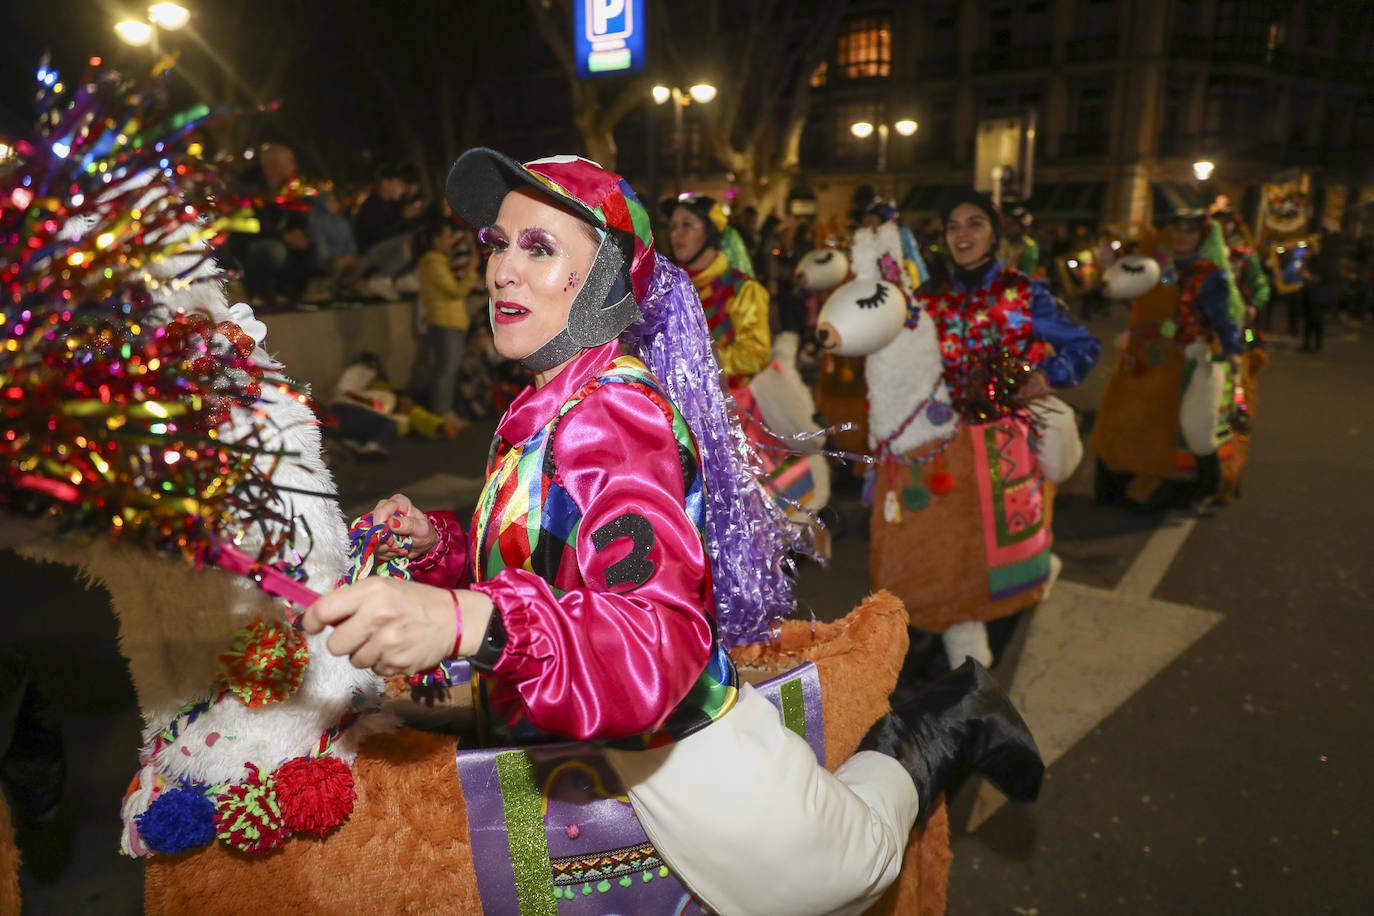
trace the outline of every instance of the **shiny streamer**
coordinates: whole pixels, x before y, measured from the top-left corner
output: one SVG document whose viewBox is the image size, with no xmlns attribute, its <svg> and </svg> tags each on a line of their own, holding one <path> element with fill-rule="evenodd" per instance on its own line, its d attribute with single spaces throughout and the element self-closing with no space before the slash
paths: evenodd
<svg viewBox="0 0 1374 916">
<path fill-rule="evenodd" d="M 93 68 L 68 83 L 44 64 L 37 72 L 37 124 L 32 134 L 14 141 L 15 156 L 0 165 L 0 510 L 53 518 L 61 532 L 79 532 L 180 554 L 191 561 L 241 565 L 235 546 L 256 529 L 264 544 L 249 564 L 259 574 L 270 563 L 277 575 L 260 575 L 289 594 L 304 562 L 294 551 L 296 523 L 271 478 L 281 462 L 295 457 L 275 444 L 282 438 L 262 406 L 264 387 L 275 396 L 306 398 L 282 380 L 269 378 L 251 358 L 254 342 L 237 326 L 170 308 L 168 298 L 195 283 L 219 281 L 209 264 L 211 243 L 244 220 L 244 204 L 219 195 L 217 172 L 199 156 L 198 132 L 228 111 L 199 105 L 180 111 L 168 110 L 165 60 L 143 79 L 127 80 L 113 71 Z M 220 435 L 231 410 L 241 410 L 247 428 L 231 443 Z"/>
</svg>

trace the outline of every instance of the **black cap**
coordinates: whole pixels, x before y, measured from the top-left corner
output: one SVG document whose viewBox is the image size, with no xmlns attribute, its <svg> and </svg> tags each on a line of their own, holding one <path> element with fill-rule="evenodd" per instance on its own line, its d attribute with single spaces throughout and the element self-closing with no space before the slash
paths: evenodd
<svg viewBox="0 0 1374 916">
<path fill-rule="evenodd" d="M 571 212 L 597 228 L 605 228 L 605 222 L 583 202 L 567 193 L 560 193 L 520 163 L 490 148 L 476 147 L 466 151 L 454 162 L 446 181 L 446 198 L 451 208 L 468 223 L 475 227 L 489 226 L 496 222 L 502 202 L 511 191 L 518 189 L 533 189 L 544 199 Z"/>
<path fill-rule="evenodd" d="M 947 222 L 952 211 L 962 204 L 972 204 L 985 212 L 991 221 L 995 230 L 1000 232 L 1002 225 L 1002 216 L 990 197 L 971 188 L 966 187 L 956 189 L 946 194 L 941 200 L 939 207 L 939 213 L 942 222 Z"/>
</svg>

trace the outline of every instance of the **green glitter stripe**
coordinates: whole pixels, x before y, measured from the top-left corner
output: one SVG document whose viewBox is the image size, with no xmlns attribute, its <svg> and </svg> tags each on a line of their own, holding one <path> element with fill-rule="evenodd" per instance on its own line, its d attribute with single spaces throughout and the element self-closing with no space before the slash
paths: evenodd
<svg viewBox="0 0 1374 916">
<path fill-rule="evenodd" d="M 786 682 L 780 686 L 780 700 L 784 725 L 804 739 L 807 739 L 807 731 L 804 700 L 801 680 L 794 679 Z"/>
<path fill-rule="evenodd" d="M 989 588 L 991 593 L 996 594 L 1005 590 L 1016 588 L 1025 584 L 1047 576 L 1050 568 L 1050 550 L 1046 549 L 1025 560 L 1002 567 L 990 568 L 989 573 Z"/>
<path fill-rule="evenodd" d="M 532 761 L 527 753 L 519 750 L 496 754 L 495 765 L 501 789 L 520 916 L 556 916 L 558 909 L 552 878 L 547 840 L 542 815 L 542 799 L 534 777 Z"/>
</svg>

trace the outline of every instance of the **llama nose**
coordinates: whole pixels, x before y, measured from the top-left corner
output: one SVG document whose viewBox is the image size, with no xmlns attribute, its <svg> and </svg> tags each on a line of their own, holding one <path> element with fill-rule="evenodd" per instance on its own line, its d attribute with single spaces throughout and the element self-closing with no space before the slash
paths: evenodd
<svg viewBox="0 0 1374 916">
<path fill-rule="evenodd" d="M 816 330 L 816 336 L 823 349 L 830 350 L 837 349 L 841 341 L 840 335 L 836 329 L 827 322 L 819 325 Z"/>
</svg>

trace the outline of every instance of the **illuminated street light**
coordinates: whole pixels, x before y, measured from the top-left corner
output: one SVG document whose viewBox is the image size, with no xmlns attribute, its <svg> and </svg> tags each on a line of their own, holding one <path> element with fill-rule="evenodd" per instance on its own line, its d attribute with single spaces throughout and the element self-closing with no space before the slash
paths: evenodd
<svg viewBox="0 0 1374 916">
<path fill-rule="evenodd" d="M 716 97 L 717 91 L 716 87 L 707 83 L 700 83 L 692 85 L 687 91 L 693 101 L 704 104 L 708 103 Z"/>
<path fill-rule="evenodd" d="M 1215 166 L 1213 162 L 1205 160 L 1194 162 L 1192 166 L 1195 178 L 1199 181 L 1207 181 L 1211 176 L 1214 170 Z"/>
<path fill-rule="evenodd" d="M 159 53 L 158 38 L 160 30 L 174 31 L 183 28 L 189 20 L 190 13 L 187 8 L 173 2 L 157 2 L 148 7 L 146 20 L 129 18 L 115 24 L 114 30 L 119 38 L 127 44 L 140 47 L 151 44 L 154 52 Z"/>
<path fill-rule="evenodd" d="M 681 192 L 684 183 L 685 165 L 685 141 L 683 119 L 683 109 L 694 101 L 702 104 L 709 103 L 717 96 L 717 87 L 705 82 L 694 84 L 684 92 L 681 88 L 656 85 L 652 88 L 651 93 L 655 103 L 660 105 L 672 101 L 674 115 L 675 185 L 674 193 Z"/>
<path fill-rule="evenodd" d="M 165 30 L 177 30 L 185 26 L 189 19 L 190 13 L 188 9 L 174 2 L 158 2 L 150 6 L 148 10 L 148 19 L 154 25 Z"/>
<path fill-rule="evenodd" d="M 887 152 L 890 129 L 888 123 L 882 122 L 876 125 L 867 121 L 858 121 L 850 124 L 850 133 L 858 139 L 866 139 L 876 132 L 878 136 L 878 163 L 877 170 L 884 173 L 887 169 Z M 916 121 L 909 119 L 901 119 L 896 121 L 891 125 L 900 135 L 908 137 L 914 135 L 919 126 Z"/>
<path fill-rule="evenodd" d="M 155 30 L 152 25 L 144 21 L 128 19 L 116 23 L 114 29 L 118 37 L 127 44 L 140 47 L 149 44 L 153 37 Z"/>
</svg>

